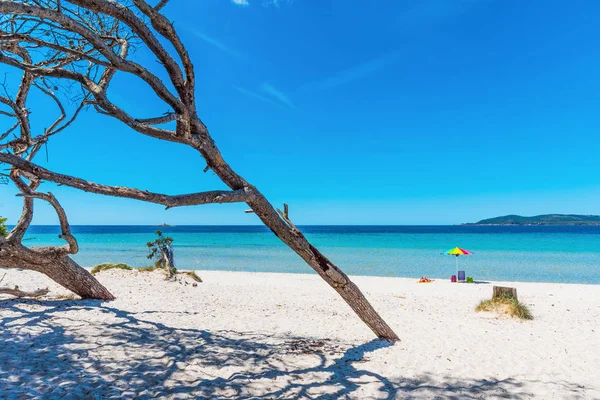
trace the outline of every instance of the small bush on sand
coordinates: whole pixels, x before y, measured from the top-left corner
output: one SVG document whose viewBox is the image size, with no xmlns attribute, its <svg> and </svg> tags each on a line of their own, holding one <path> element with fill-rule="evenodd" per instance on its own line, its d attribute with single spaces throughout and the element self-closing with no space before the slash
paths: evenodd
<svg viewBox="0 0 600 400">
<path fill-rule="evenodd" d="M 99 272 L 108 270 L 112 269 L 133 270 L 131 269 L 133 268 L 126 264 L 122 263 L 105 263 L 97 265 L 96 266 L 92 268 L 91 272 L 92 274 L 96 274 Z"/>
<path fill-rule="evenodd" d="M 0 217 L 0 235 L 1 237 L 5 237 L 8 236 L 8 230 L 5 224 L 5 223 L 7 219 L 5 218 Z"/>
<path fill-rule="evenodd" d="M 527 306 L 521 303 L 516 299 L 510 296 L 504 296 L 502 297 L 494 298 L 481 301 L 475 309 L 477 312 L 484 311 L 494 311 L 512 316 L 522 320 L 532 320 L 533 316 Z"/>
<path fill-rule="evenodd" d="M 148 242 L 147 246 L 149 250 L 148 259 L 155 259 L 155 265 L 160 266 L 165 269 L 167 275 L 167 279 L 173 279 L 177 271 L 177 270 L 174 264 L 174 253 L 171 245 L 173 241 L 172 238 L 163 236 L 161 230 L 156 231 L 157 238 L 152 242 Z"/>
</svg>

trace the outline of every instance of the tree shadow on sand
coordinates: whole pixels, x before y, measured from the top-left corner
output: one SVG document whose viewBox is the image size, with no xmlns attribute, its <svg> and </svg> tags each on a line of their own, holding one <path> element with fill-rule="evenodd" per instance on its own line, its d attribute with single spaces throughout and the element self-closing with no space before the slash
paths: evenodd
<svg viewBox="0 0 600 400">
<path fill-rule="evenodd" d="M 418 378 L 386 377 L 367 369 L 368 357 L 390 344 L 376 340 L 356 346 L 324 340 L 270 336 L 263 334 L 172 328 L 159 322 L 142 319 L 148 313 L 130 313 L 96 301 L 42 301 L 17 299 L 0 301 L 0 392 L 4 398 L 158 398 L 366 398 L 432 398 L 455 399 L 506 398 L 516 399 L 529 398 L 532 394 L 524 392 L 524 383 L 513 379 L 497 380 L 457 380 L 450 377 L 423 375 Z M 583 388 L 563 382 L 563 389 L 576 397 L 582 393 Z M 403 370 L 399 364 L 398 375 Z"/>
</svg>

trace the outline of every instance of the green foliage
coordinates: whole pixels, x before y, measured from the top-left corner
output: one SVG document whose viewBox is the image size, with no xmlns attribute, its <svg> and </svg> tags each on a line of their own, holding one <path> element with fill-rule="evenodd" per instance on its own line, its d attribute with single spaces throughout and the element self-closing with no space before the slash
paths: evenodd
<svg viewBox="0 0 600 400">
<path fill-rule="evenodd" d="M 467 283 L 474 283 L 474 278 L 472 277 L 467 277 L 466 280 Z"/>
<path fill-rule="evenodd" d="M 5 218 L 0 217 L 0 235 L 1 237 L 5 237 L 8 236 L 8 230 L 5 224 L 5 223 L 7 219 Z"/>
<path fill-rule="evenodd" d="M 170 246 L 173 241 L 173 238 L 163 236 L 162 231 L 158 230 L 156 232 L 157 238 L 152 242 L 147 242 L 147 246 L 149 250 L 149 254 L 147 256 L 148 259 L 155 259 L 155 268 L 164 268 L 163 261 L 161 257 L 163 252 Z M 173 272 L 177 271 L 175 267 L 171 265 Z"/>
<path fill-rule="evenodd" d="M 532 320 L 533 316 L 527 306 L 521 303 L 516 299 L 509 295 L 507 295 L 500 297 L 481 301 L 475 309 L 477 312 L 484 311 L 493 311 L 507 314 L 522 320 Z"/>
<path fill-rule="evenodd" d="M 163 249 L 169 246 L 173 241 L 173 239 L 169 237 L 165 237 L 162 235 L 162 231 L 158 230 L 156 232 L 157 238 L 152 242 L 147 242 L 147 246 L 149 250 L 148 259 L 152 259 L 156 257 L 161 255 Z"/>
<path fill-rule="evenodd" d="M 97 265 L 96 266 L 92 268 L 91 272 L 92 274 L 96 274 L 99 272 L 108 270 L 113 269 L 132 270 L 132 267 L 126 264 L 122 263 L 105 263 Z"/>
</svg>

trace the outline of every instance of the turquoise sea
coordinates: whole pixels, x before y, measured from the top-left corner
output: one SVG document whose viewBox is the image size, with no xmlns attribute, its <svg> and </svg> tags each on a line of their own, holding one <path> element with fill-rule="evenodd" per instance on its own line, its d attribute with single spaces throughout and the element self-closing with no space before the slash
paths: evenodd
<svg viewBox="0 0 600 400">
<path fill-rule="evenodd" d="M 473 251 L 473 255 L 459 257 L 460 269 L 479 280 L 502 280 L 600 284 L 600 227 L 485 226 L 306 226 L 300 227 L 310 241 L 348 274 L 405 277 L 417 278 L 424 275 L 434 278 L 448 278 L 455 273 L 455 257 L 440 254 L 445 250 L 457 246 Z M 80 252 L 73 257 L 84 267 L 104 262 L 124 262 L 136 267 L 148 265 L 146 242 L 153 240 L 155 230 L 160 229 L 174 240 L 177 267 L 181 269 L 314 273 L 311 269 L 264 226 L 184 226 L 168 227 L 146 226 L 73 226 L 72 229 L 80 244 Z M 58 226 L 34 226 L 28 231 L 26 245 L 31 246 L 61 243 Z"/>
</svg>

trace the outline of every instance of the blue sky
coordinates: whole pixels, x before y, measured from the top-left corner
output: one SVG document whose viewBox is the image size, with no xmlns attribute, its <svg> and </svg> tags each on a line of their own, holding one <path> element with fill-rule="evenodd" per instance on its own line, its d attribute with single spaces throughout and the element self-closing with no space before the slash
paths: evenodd
<svg viewBox="0 0 600 400">
<path fill-rule="evenodd" d="M 195 2 L 172 1 L 165 9 L 188 46 L 196 66 L 199 112 L 230 165 L 280 207 L 286 201 L 296 224 L 456 224 L 504 214 L 578 213 L 599 215 L 600 187 L 597 175 L 600 170 L 600 68 L 598 2 L 458 0 L 364 1 L 318 0 L 206 0 Z M 91 111 L 50 142 L 48 164 L 42 156 L 37 160 L 58 172 L 70 173 L 103 183 L 125 185 L 172 194 L 223 188 L 216 177 L 201 172 L 205 164 L 197 153 L 185 147 L 148 138 Z M 160 206 L 81 193 L 71 189 L 48 184 L 43 186 L 59 197 L 73 224 L 257 224 L 257 217 L 243 213 L 244 205 L 217 205 L 165 210 Z M 140 83 L 120 75 L 111 92 L 115 101 L 136 116 L 149 116 L 166 110 Z M 14 222 L 21 209 L 13 186 L 0 186 L 0 213 Z M 55 111 L 34 98 L 31 105 L 40 129 Z M 41 203 L 35 223 L 56 223 L 55 215 Z M 145 51 L 135 53 L 137 61 L 155 63 Z"/>
</svg>

